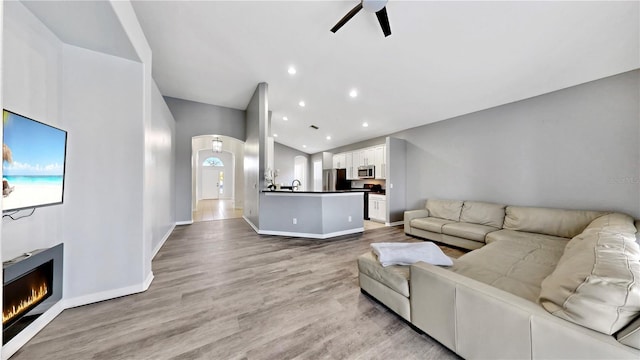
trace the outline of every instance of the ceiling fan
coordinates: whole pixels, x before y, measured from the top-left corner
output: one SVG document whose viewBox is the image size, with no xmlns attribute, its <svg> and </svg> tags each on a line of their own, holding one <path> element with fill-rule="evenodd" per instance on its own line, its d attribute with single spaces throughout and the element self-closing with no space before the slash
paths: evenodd
<svg viewBox="0 0 640 360">
<path fill-rule="evenodd" d="M 391 36 L 391 31 L 387 14 L 386 9 L 386 5 L 389 0 L 361 0 L 359 4 L 358 4 L 341 19 L 331 30 L 331 32 L 335 33 L 363 8 L 369 12 L 375 13 L 383 32 L 385 37 Z"/>
</svg>

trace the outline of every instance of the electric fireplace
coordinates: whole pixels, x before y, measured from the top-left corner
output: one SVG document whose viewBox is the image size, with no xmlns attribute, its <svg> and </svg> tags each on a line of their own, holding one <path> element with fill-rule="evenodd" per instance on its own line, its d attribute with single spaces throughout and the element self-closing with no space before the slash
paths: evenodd
<svg viewBox="0 0 640 360">
<path fill-rule="evenodd" d="M 61 299 L 62 293 L 63 243 L 51 248 L 37 250 L 3 263 L 3 312 L 2 316 L 3 334 L 3 346 L 39 316 Z"/>
</svg>

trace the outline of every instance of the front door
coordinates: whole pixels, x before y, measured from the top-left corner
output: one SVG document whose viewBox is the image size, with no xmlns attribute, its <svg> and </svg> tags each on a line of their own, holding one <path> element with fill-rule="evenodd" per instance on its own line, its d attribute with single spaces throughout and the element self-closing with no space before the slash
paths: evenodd
<svg viewBox="0 0 640 360">
<path fill-rule="evenodd" d="M 218 199 L 224 184 L 222 183 L 223 175 L 223 171 L 212 166 L 210 167 L 203 167 L 202 172 L 202 199 Z"/>
</svg>

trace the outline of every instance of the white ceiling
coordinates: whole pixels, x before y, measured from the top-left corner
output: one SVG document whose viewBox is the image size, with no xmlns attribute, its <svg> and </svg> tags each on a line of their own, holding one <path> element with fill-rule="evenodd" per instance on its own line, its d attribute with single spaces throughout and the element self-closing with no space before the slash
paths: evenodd
<svg viewBox="0 0 640 360">
<path fill-rule="evenodd" d="M 136 61 L 140 60 L 113 10 L 109 2 L 103 1 L 36 1 L 31 0 L 22 2 L 31 12 L 65 43 L 84 48 Z"/>
<path fill-rule="evenodd" d="M 272 112 L 272 130 L 279 135 L 276 141 L 308 153 L 313 153 L 531 97 L 627 71 L 640 68 L 640 2 L 520 2 L 390 1 L 387 6 L 392 32 L 390 37 L 384 38 L 374 15 L 363 10 L 334 35 L 328 30 L 358 2 L 351 1 L 134 1 L 133 6 L 153 52 L 153 75 L 162 93 L 168 96 L 245 110 L 258 82 L 269 83 L 269 107 Z M 358 88 L 359 96 L 353 100 L 347 95 L 352 88 Z M 286 72 L 291 64 L 298 70 L 294 77 Z M 304 109 L 297 105 L 302 99 L 307 103 Z M 319 130 L 309 129 L 310 124 L 320 126 Z M 370 123 L 368 129 L 361 126 L 363 121 Z"/>
</svg>

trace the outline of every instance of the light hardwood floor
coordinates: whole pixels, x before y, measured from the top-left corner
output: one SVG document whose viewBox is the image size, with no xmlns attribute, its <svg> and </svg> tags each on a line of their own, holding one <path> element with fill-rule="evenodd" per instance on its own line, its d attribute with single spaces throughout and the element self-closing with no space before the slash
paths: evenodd
<svg viewBox="0 0 640 360">
<path fill-rule="evenodd" d="M 196 207 L 196 211 L 193 212 L 193 218 L 194 222 L 228 219 L 237 218 L 241 218 L 244 210 L 235 208 L 233 200 L 222 200 L 204 199 L 198 201 Z"/>
<path fill-rule="evenodd" d="M 257 235 L 242 219 L 203 222 L 177 227 L 153 261 L 154 281 L 146 292 L 67 310 L 61 314 L 14 356 L 13 360 L 50 359 L 372 359 L 457 359 L 456 355 L 424 334 L 419 334 L 384 307 L 361 294 L 358 287 L 356 257 L 369 249 L 371 242 L 416 240 L 404 235 L 401 227 L 387 227 L 327 240 L 317 240 Z M 444 249 L 452 257 L 462 254 L 458 249 Z"/>
</svg>

